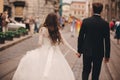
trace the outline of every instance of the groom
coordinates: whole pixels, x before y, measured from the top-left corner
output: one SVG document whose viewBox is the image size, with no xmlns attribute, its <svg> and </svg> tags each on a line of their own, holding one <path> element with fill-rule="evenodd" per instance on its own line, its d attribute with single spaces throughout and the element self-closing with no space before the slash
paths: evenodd
<svg viewBox="0 0 120 80">
<path fill-rule="evenodd" d="M 83 20 L 83 21 L 80 32 L 79 31 L 78 44 L 78 55 L 77 53 L 78 57 L 80 57 L 82 52 L 83 54 L 83 65 L 82 80 L 88 80 L 89 76 L 89 75 L 92 69 L 92 80 L 99 80 L 100 70 L 101 72 L 101 66 L 103 58 L 104 56 L 104 61 L 107 63 L 109 61 L 110 53 L 110 36 L 109 25 L 106 21 L 101 18 L 100 13 L 101 13 L 103 8 L 103 4 L 99 3 L 94 3 L 92 4 L 93 12 L 93 16 L 89 18 Z"/>
</svg>

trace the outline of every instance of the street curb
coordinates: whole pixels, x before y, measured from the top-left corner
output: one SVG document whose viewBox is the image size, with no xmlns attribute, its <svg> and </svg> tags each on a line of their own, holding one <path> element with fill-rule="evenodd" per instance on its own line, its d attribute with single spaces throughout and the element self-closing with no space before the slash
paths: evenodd
<svg viewBox="0 0 120 80">
<path fill-rule="evenodd" d="M 28 36 L 23 36 L 16 40 L 11 41 L 7 43 L 3 44 L 0 45 L 0 51 L 1 51 L 13 45 L 18 43 L 31 37 L 33 36 L 30 35 L 26 35 Z"/>
<path fill-rule="evenodd" d="M 110 34 L 110 39 L 113 44 L 115 44 L 115 45 L 119 50 L 120 48 L 120 46 L 116 44 L 116 42 L 114 38 L 115 33 L 111 31 L 110 32 L 111 36 Z M 114 79 L 112 73 L 111 69 L 107 63 L 106 66 L 105 66 L 107 70 L 109 73 L 108 73 L 110 77 L 111 80 L 113 80 Z"/>
</svg>

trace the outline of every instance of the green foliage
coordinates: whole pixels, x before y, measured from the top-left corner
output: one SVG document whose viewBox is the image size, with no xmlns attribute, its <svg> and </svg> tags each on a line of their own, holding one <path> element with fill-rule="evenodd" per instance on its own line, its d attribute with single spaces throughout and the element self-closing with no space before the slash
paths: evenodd
<svg viewBox="0 0 120 80">
<path fill-rule="evenodd" d="M 13 40 L 14 35 L 15 36 L 13 31 L 7 31 L 9 32 L 5 32 L 5 36 L 6 38 L 4 39 L 9 40 Z"/>
<path fill-rule="evenodd" d="M 5 36 L 8 37 L 14 37 L 14 32 L 13 31 L 9 31 L 5 33 Z"/>
<path fill-rule="evenodd" d="M 5 42 L 5 33 L 1 32 L 0 33 L 0 44 L 4 44 Z"/>
<path fill-rule="evenodd" d="M 19 36 L 20 38 L 20 32 L 16 31 L 12 32 L 14 33 L 14 37 L 18 38 Z"/>
<path fill-rule="evenodd" d="M 28 32 L 27 29 L 26 29 L 22 27 L 21 27 L 17 30 L 21 35 L 25 35 L 29 33 Z"/>
<path fill-rule="evenodd" d="M 1 32 L 0 33 L 0 39 L 5 38 L 5 33 Z"/>
<path fill-rule="evenodd" d="M 13 40 L 13 37 L 19 38 L 21 35 L 25 35 L 29 33 L 28 32 L 25 28 L 21 27 L 17 30 L 15 31 L 8 31 L 4 33 L 5 32 L 0 32 L 0 43 L 4 43 L 5 40 Z"/>
</svg>

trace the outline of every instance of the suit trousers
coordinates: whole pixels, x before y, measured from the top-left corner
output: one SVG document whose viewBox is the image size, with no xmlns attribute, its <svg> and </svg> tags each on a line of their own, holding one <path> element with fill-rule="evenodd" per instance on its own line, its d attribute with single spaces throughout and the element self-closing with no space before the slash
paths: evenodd
<svg viewBox="0 0 120 80">
<path fill-rule="evenodd" d="M 82 80 L 88 80 L 89 79 L 89 75 L 92 69 L 92 79 L 90 80 L 99 80 L 100 70 L 101 72 L 101 66 L 103 58 L 103 57 L 96 56 L 92 57 L 94 56 L 88 56 L 83 54 L 83 69 L 82 76 Z"/>
</svg>

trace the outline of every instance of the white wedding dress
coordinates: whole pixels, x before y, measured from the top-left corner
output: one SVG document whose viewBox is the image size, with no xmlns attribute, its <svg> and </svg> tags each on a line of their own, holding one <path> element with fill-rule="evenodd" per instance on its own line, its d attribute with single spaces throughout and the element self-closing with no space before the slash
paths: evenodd
<svg viewBox="0 0 120 80">
<path fill-rule="evenodd" d="M 13 79 L 11 80 L 75 80 L 73 73 L 70 67 L 60 50 L 58 46 L 59 45 L 53 45 L 52 46 L 51 41 L 49 37 L 48 29 L 44 27 L 43 26 L 40 30 L 39 43 L 40 47 L 34 50 L 28 51 L 26 55 L 22 58 L 15 73 L 14 74 Z"/>
</svg>

